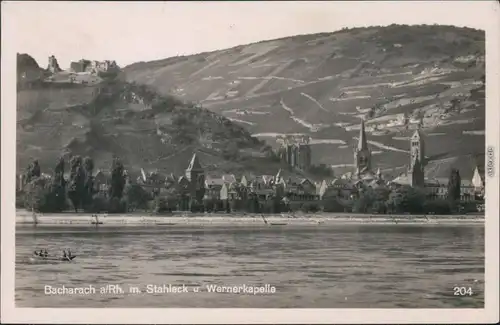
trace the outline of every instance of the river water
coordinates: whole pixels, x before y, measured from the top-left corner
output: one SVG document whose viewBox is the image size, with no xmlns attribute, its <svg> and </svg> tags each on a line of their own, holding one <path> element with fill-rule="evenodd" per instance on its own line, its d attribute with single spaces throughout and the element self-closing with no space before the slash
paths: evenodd
<svg viewBox="0 0 500 325">
<path fill-rule="evenodd" d="M 244 227 L 225 226 L 209 227 L 181 226 L 132 227 L 16 226 L 16 275 L 15 290 L 17 307 L 177 307 L 326 308 L 484 308 L 484 225 L 411 225 L 337 224 L 339 225 Z M 68 247 L 78 257 L 72 262 L 58 262 L 36 261 L 31 258 L 32 250 L 43 248 L 55 254 Z M 46 285 L 61 290 L 66 289 L 65 294 L 45 294 Z M 95 293 L 78 294 L 68 289 L 95 288 Z M 185 286 L 188 292 L 168 292 L 168 285 L 177 287 Z M 249 291 L 248 287 L 261 287 L 263 291 L 256 294 Z M 459 290 L 464 295 L 454 296 L 454 287 L 464 287 Z M 236 292 L 227 292 L 231 286 L 237 286 Z M 208 292 L 217 288 L 226 292 Z"/>
</svg>

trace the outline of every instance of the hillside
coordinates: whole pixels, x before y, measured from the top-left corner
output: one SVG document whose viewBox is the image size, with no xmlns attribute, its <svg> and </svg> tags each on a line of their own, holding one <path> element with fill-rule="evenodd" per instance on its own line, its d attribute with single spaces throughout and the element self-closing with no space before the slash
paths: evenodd
<svg viewBox="0 0 500 325">
<path fill-rule="evenodd" d="M 45 72 L 32 57 L 27 54 L 17 54 L 17 81 L 18 89 L 22 89 L 27 87 L 31 83 L 40 81 L 44 76 Z"/>
<path fill-rule="evenodd" d="M 147 87 L 114 79 L 85 84 L 57 82 L 45 82 L 47 72 L 40 69 L 34 60 L 26 55 L 19 55 L 18 74 L 23 75 L 27 71 L 39 71 L 40 75 L 17 89 L 17 170 L 24 169 L 33 158 L 39 159 L 43 171 L 50 173 L 58 157 L 62 154 L 72 154 L 87 155 L 94 158 L 96 168 L 108 169 L 114 156 L 120 157 L 130 171 L 157 169 L 182 175 L 194 151 L 199 154 L 201 161 L 208 170 L 219 170 L 225 172 L 251 171 L 263 173 L 276 172 L 282 165 L 266 157 L 264 143 L 251 135 L 243 128 L 233 123 L 228 119 L 207 110 L 177 99 L 170 95 L 159 95 Z"/>
<path fill-rule="evenodd" d="M 121 79 L 150 86 L 163 94 L 172 94 L 186 100 L 194 101 L 242 126 L 252 134 L 275 146 L 275 136 L 294 133 L 307 134 L 312 137 L 313 162 L 342 167 L 353 163 L 352 147 L 356 140 L 360 118 L 366 116 L 369 143 L 374 157 L 374 165 L 384 170 L 397 170 L 408 164 L 409 137 L 420 122 L 426 143 L 426 153 L 432 164 L 439 165 L 465 157 L 467 161 L 484 151 L 485 135 L 485 96 L 484 87 L 485 63 L 485 31 L 447 26 L 392 26 L 346 29 L 331 33 L 297 36 L 245 45 L 219 51 L 150 62 L 139 62 L 124 68 Z"/>
</svg>

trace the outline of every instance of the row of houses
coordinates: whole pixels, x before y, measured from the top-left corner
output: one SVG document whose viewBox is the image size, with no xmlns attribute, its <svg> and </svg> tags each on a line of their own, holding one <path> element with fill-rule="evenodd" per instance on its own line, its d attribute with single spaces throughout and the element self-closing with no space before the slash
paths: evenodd
<svg viewBox="0 0 500 325">
<path fill-rule="evenodd" d="M 380 169 L 373 175 L 364 174 L 364 177 L 358 177 L 354 174 L 346 174 L 339 178 L 328 179 L 318 182 L 305 178 L 294 176 L 285 176 L 280 169 L 276 175 L 242 175 L 238 176 L 233 174 L 211 175 L 206 175 L 203 179 L 204 199 L 228 200 L 241 199 L 250 194 L 255 195 L 262 201 L 278 195 L 290 201 L 312 202 L 326 199 L 333 196 L 347 200 L 356 200 L 363 191 L 381 189 L 392 191 L 405 186 L 411 186 L 407 175 L 399 175 L 398 177 L 385 179 Z M 137 183 L 147 188 L 153 189 L 161 195 L 162 192 L 166 193 L 173 187 L 180 189 L 187 189 L 189 182 L 185 176 L 163 175 L 157 171 L 148 173 L 142 171 L 142 175 L 137 179 Z M 484 198 L 484 183 L 477 166 L 471 179 L 461 179 L 461 200 L 465 202 Z M 448 178 L 443 178 L 425 179 L 425 185 L 424 189 L 429 199 L 446 199 L 448 189 Z"/>
<path fill-rule="evenodd" d="M 276 175 L 240 175 L 239 177 L 233 174 L 229 174 L 213 175 L 209 174 L 203 177 L 202 187 L 204 191 L 203 199 L 226 200 L 232 200 L 245 199 L 250 195 L 254 195 L 261 201 L 267 200 L 277 195 L 296 201 L 318 201 L 320 197 L 317 184 L 307 178 L 291 177 L 283 177 L 281 169 Z M 181 193 L 189 194 L 189 187 L 190 183 L 187 177 L 183 175 L 176 177 L 174 174 L 164 175 L 157 171 L 146 173 L 143 171 L 136 181 L 140 185 L 147 189 L 160 195 L 169 193 L 174 188 Z"/>
<path fill-rule="evenodd" d="M 282 197 L 289 201 L 302 202 L 312 202 L 326 199 L 332 197 L 336 197 L 346 200 L 355 200 L 364 191 L 371 189 L 386 189 L 390 191 L 395 190 L 400 187 L 410 185 L 408 175 L 401 175 L 390 180 L 385 180 L 379 168 L 376 174 L 369 177 L 361 178 L 351 174 L 346 174 L 339 178 L 327 179 L 320 182 L 315 182 L 309 179 L 295 176 L 285 176 L 280 169 L 276 175 L 246 175 L 224 174 L 218 175 L 201 173 L 201 166 L 195 154 L 191 160 L 190 166 L 195 166 L 199 174 L 203 176 L 198 184 L 192 184 L 194 180 L 186 175 L 163 174 L 158 171 L 152 171 L 147 173 L 141 169 L 141 175 L 134 181 L 130 180 L 126 173 L 127 181 L 135 183 L 155 195 L 166 196 L 174 190 L 184 196 L 189 198 L 196 191 L 202 191 L 202 199 L 225 200 L 242 200 L 247 199 L 249 195 L 255 195 L 259 201 L 265 201 L 276 196 Z M 469 201 L 484 197 L 484 183 L 477 166 L 471 179 L 461 179 L 461 201 Z M 446 198 L 448 189 L 448 178 L 436 178 L 425 180 L 425 190 L 429 198 L 442 199 Z M 94 186 L 96 192 L 107 193 L 110 185 L 110 174 L 98 169 L 94 176 Z M 23 175 L 18 175 L 16 185 L 17 190 L 24 188 Z M 50 178 L 50 175 L 41 173 L 43 178 Z M 187 173 L 193 172 L 187 168 Z"/>
</svg>

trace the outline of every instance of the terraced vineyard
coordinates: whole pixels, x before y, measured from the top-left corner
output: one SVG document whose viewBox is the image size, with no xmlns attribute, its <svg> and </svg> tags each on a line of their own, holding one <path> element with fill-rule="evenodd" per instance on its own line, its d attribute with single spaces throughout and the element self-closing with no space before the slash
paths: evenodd
<svg viewBox="0 0 500 325">
<path fill-rule="evenodd" d="M 367 117 L 367 129 L 375 165 L 387 171 L 401 169 L 408 161 L 409 137 L 418 123 L 422 124 L 423 132 L 426 137 L 426 153 L 432 163 L 449 165 L 448 161 L 468 161 L 476 155 L 481 155 L 484 147 L 485 109 L 484 77 L 485 73 L 485 36 L 483 31 L 449 26 L 392 26 L 350 29 L 331 33 L 298 36 L 246 45 L 219 51 L 157 61 L 136 63 L 125 68 L 122 76 L 125 80 L 149 85 L 163 93 L 198 102 L 206 108 L 229 119 L 270 144 L 275 146 L 275 137 L 281 134 L 298 133 L 311 135 L 313 142 L 313 163 L 324 163 L 335 166 L 352 164 L 352 146 L 355 142 L 360 118 Z"/>
</svg>

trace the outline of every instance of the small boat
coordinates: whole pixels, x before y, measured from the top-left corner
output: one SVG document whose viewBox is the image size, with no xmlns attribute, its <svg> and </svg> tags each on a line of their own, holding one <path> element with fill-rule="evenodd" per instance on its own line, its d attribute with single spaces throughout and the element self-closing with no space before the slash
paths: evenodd
<svg viewBox="0 0 500 325">
<path fill-rule="evenodd" d="M 60 257 L 50 256 L 42 256 L 34 254 L 33 253 L 32 258 L 36 260 L 53 261 L 62 261 L 69 262 L 73 260 L 76 256 L 74 255 L 70 257 L 66 257 L 58 256 Z"/>
<path fill-rule="evenodd" d="M 278 225 L 287 225 L 287 223 L 271 223 L 269 224 L 273 226 Z"/>
</svg>

